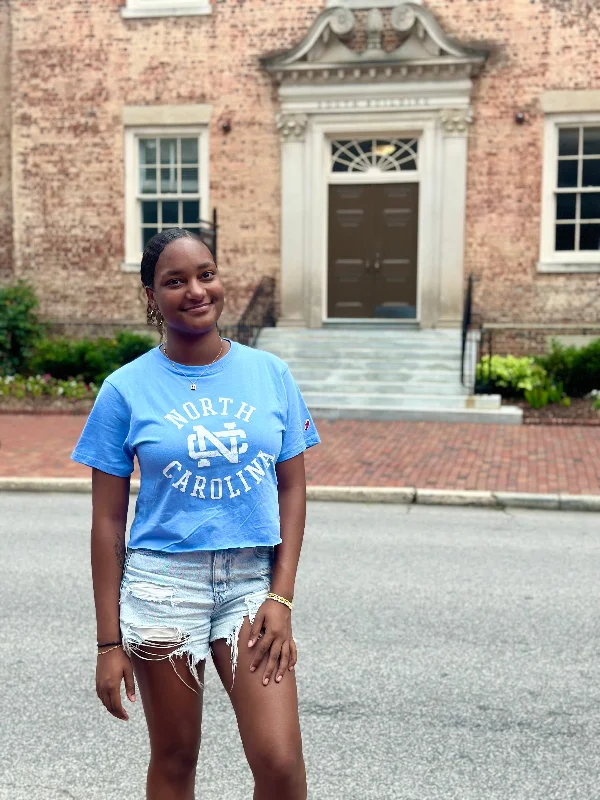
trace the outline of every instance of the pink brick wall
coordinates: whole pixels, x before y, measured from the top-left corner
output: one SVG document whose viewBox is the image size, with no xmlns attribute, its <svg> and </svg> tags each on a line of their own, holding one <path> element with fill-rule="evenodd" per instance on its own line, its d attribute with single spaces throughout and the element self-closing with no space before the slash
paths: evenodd
<svg viewBox="0 0 600 800">
<path fill-rule="evenodd" d="M 235 316 L 261 274 L 278 274 L 280 207 L 279 140 L 275 129 L 276 95 L 268 77 L 258 68 L 258 57 L 272 50 L 285 49 L 298 41 L 325 4 L 303 0 L 225 0 L 215 3 L 213 16 L 125 20 L 119 14 L 120 0 L 12 0 L 12 41 L 15 271 L 35 281 L 45 314 L 52 319 L 143 320 L 143 308 L 137 275 L 122 273 L 124 226 L 122 105 L 211 102 L 214 112 L 210 130 L 211 204 L 218 207 L 221 220 L 220 259 L 229 289 L 230 315 Z M 544 89 L 599 88 L 598 12 L 586 13 L 592 2 L 567 3 L 560 0 L 432 0 L 428 4 L 452 37 L 491 46 L 493 54 L 474 90 L 475 119 L 471 129 L 468 184 L 466 270 L 479 278 L 475 301 L 486 322 L 596 323 L 600 309 L 600 275 L 540 275 L 535 272 L 539 251 L 542 127 L 539 97 Z M 7 147 L 0 147 L 0 212 L 7 208 Z M 6 223 L 0 222 L 0 253 L 8 264 Z M 228 137 L 220 133 L 219 120 L 229 117 L 234 127 Z M 514 113 L 525 109 L 530 119 L 523 127 L 514 124 Z M 6 35 L 6 12 L 0 12 L 0 45 Z M 5 144 L 7 133 L 0 120 L 0 143 Z"/>
<path fill-rule="evenodd" d="M 10 62 L 11 58 L 10 39 L 10 22 L 9 7 L 7 3 L 0 3 L 0 280 L 6 280 L 12 278 L 12 200 L 11 177 L 11 151 L 10 130 L 11 126 L 10 105 L 11 88 L 10 83 Z"/>
</svg>

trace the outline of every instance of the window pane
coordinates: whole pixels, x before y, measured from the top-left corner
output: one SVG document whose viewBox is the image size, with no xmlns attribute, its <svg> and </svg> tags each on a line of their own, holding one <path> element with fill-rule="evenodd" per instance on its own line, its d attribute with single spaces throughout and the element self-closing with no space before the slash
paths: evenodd
<svg viewBox="0 0 600 800">
<path fill-rule="evenodd" d="M 574 192 L 569 194 L 557 194 L 556 203 L 557 209 L 556 214 L 556 218 L 560 220 L 563 219 L 576 220 L 576 198 L 577 196 Z"/>
<path fill-rule="evenodd" d="M 175 167 L 171 168 L 161 168 L 161 193 L 177 193 L 177 171 Z"/>
<path fill-rule="evenodd" d="M 198 168 L 182 168 L 182 193 L 198 193 Z"/>
<path fill-rule="evenodd" d="M 595 155 L 600 154 L 600 128 L 583 128 L 583 151 L 584 155 Z"/>
<path fill-rule="evenodd" d="M 555 248 L 557 251 L 562 250 L 574 250 L 575 246 L 575 224 L 560 224 L 556 226 Z"/>
<path fill-rule="evenodd" d="M 161 164 L 177 164 L 177 139 L 160 139 L 160 146 Z"/>
<path fill-rule="evenodd" d="M 181 140 L 181 160 L 183 164 L 198 164 L 198 142 L 197 138 L 185 138 Z"/>
<path fill-rule="evenodd" d="M 156 164 L 156 158 L 157 152 L 156 143 L 156 139 L 139 139 L 139 153 L 140 165 L 147 164 Z"/>
<path fill-rule="evenodd" d="M 577 187 L 577 180 L 578 160 L 570 160 L 568 161 L 559 161 L 558 166 L 558 187 Z"/>
<path fill-rule="evenodd" d="M 183 222 L 184 224 L 188 223 L 193 224 L 199 222 L 199 201 L 183 201 Z"/>
<path fill-rule="evenodd" d="M 156 193 L 157 189 L 156 180 L 156 169 L 152 168 L 140 168 L 140 193 Z"/>
<path fill-rule="evenodd" d="M 600 224 L 581 224 L 580 229 L 580 250 L 600 250 Z"/>
<path fill-rule="evenodd" d="M 578 155 L 579 133 L 579 128 L 559 128 L 559 156 Z"/>
<path fill-rule="evenodd" d="M 179 222 L 179 204 L 176 200 L 162 203 L 162 219 L 163 225 L 168 224 L 173 224 L 177 225 Z"/>
<path fill-rule="evenodd" d="M 600 219 L 600 193 L 581 194 L 581 206 L 580 217 L 583 219 Z"/>
<path fill-rule="evenodd" d="M 596 186 L 600 187 L 600 159 L 592 159 L 583 161 L 582 182 L 582 186 Z"/>
<path fill-rule="evenodd" d="M 156 201 L 142 201 L 142 223 L 157 223 L 158 219 L 157 212 L 157 205 L 158 205 Z"/>
<path fill-rule="evenodd" d="M 142 250 L 145 248 L 149 241 L 154 235 L 158 233 L 158 229 L 154 227 L 150 228 L 142 228 Z"/>
</svg>

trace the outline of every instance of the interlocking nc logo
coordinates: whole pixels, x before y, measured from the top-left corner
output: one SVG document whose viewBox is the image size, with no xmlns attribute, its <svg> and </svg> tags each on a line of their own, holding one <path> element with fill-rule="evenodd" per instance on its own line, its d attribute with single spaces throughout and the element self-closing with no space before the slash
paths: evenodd
<svg viewBox="0 0 600 800">
<path fill-rule="evenodd" d="M 198 459 L 198 467 L 210 467 L 210 458 L 224 456 L 230 463 L 235 464 L 239 463 L 239 456 L 245 453 L 249 445 L 245 442 L 238 447 L 238 439 L 246 439 L 246 433 L 240 429 L 236 429 L 236 422 L 224 423 L 225 430 L 214 432 L 209 431 L 202 425 L 193 426 L 195 433 L 188 436 L 188 448 L 189 456 L 193 459 Z M 207 449 L 207 442 L 216 448 L 212 450 Z M 229 449 L 222 440 L 229 439 Z M 197 442 L 198 450 L 194 449 Z"/>
</svg>

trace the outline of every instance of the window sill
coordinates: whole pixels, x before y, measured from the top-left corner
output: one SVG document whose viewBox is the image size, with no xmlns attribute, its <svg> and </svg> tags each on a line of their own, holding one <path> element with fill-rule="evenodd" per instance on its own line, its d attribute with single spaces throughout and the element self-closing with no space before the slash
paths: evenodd
<svg viewBox="0 0 600 800">
<path fill-rule="evenodd" d="M 541 261 L 537 263 L 537 273 L 600 273 L 600 259 L 598 263 L 566 262 L 557 263 L 553 262 L 543 262 Z"/>
<path fill-rule="evenodd" d="M 123 261 L 120 265 L 120 271 L 128 273 L 140 273 L 140 262 L 138 261 L 137 263 L 127 262 Z"/>
<path fill-rule="evenodd" d="M 163 7 L 149 9 L 131 8 L 121 7 L 121 17 L 128 19 L 151 18 L 182 16 L 212 15 L 212 6 L 204 3 L 198 3 L 197 5 L 187 6 L 169 6 L 168 4 Z"/>
</svg>

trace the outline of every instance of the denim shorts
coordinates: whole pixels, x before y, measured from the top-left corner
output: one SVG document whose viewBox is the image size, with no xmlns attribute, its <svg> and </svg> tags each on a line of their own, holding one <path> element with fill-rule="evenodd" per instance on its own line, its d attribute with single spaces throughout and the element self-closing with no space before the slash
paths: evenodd
<svg viewBox="0 0 600 800">
<path fill-rule="evenodd" d="M 120 623 L 124 650 L 129 656 L 133 654 L 147 660 L 169 659 L 173 665 L 173 658 L 185 656 L 192 675 L 199 684 L 197 664 L 207 658 L 211 642 L 224 638 L 230 647 L 234 675 L 237 662 L 239 632 L 246 616 L 252 621 L 270 589 L 274 549 L 272 545 L 255 547 L 173 553 L 141 549 L 128 550 L 125 563 L 120 593 Z"/>
</svg>

